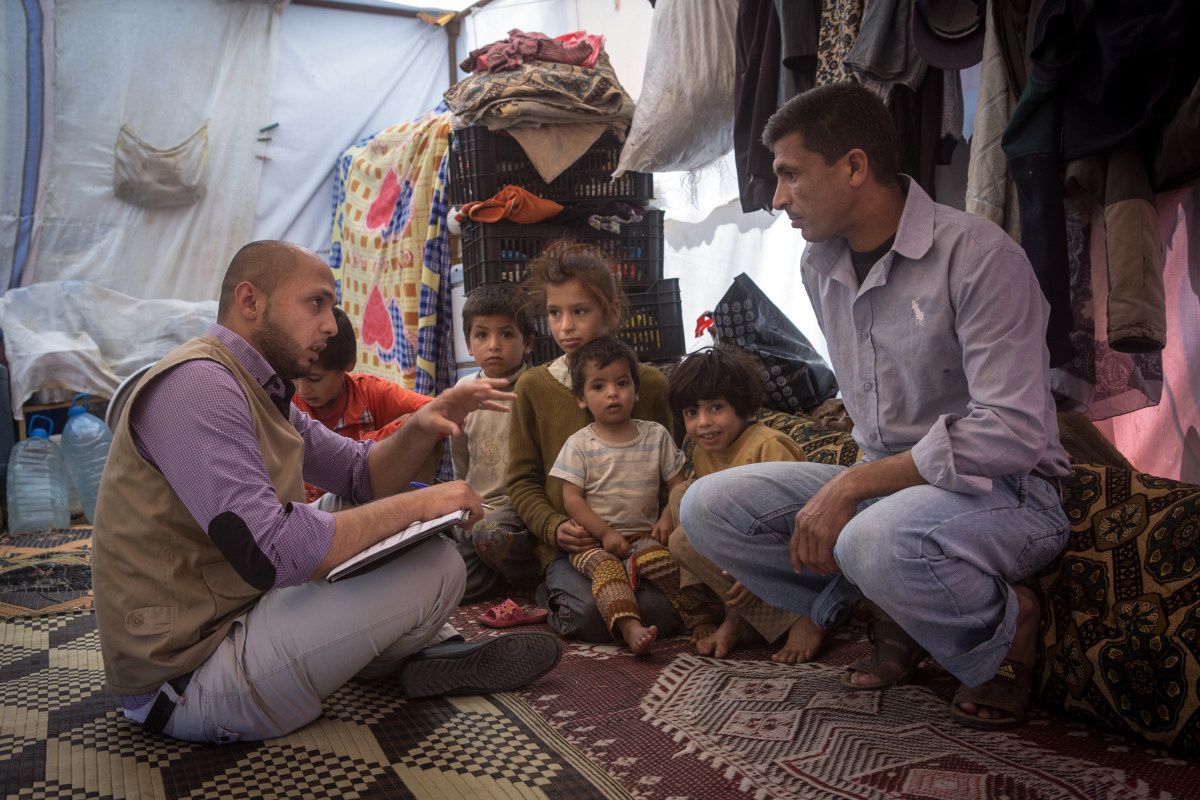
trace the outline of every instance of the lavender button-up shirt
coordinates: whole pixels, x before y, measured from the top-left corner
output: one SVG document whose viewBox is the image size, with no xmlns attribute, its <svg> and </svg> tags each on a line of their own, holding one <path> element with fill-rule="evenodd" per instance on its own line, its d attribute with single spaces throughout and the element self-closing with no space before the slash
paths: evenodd
<svg viewBox="0 0 1200 800">
<path fill-rule="evenodd" d="M 130 414 L 131 435 L 139 453 L 161 472 L 200 526 L 208 532 L 242 578 L 258 588 L 276 588 L 304 584 L 323 560 L 331 545 L 334 529 L 333 515 L 302 503 L 280 503 L 263 461 L 245 393 L 234 374 L 216 361 L 200 359 L 179 364 L 142 391 Z M 359 442 L 337 435 L 290 404 L 294 388 L 274 371 L 263 356 L 239 335 L 216 323 L 207 332 L 226 345 L 288 418 L 304 440 L 303 477 L 309 482 L 361 504 L 374 498 L 367 465 L 371 442 Z M 253 540 L 253 548 L 233 539 L 246 530 Z M 245 525 L 227 526 L 233 514 Z"/>
<path fill-rule="evenodd" d="M 992 222 L 933 202 L 917 183 L 902 177 L 907 184 L 907 200 L 891 250 L 874 265 L 860 286 L 853 269 L 847 243 L 842 238 L 809 245 L 802 259 L 803 280 L 827 343 L 847 411 L 854 422 L 853 436 L 870 461 L 910 450 L 921 476 L 932 485 L 960 493 L 979 494 L 991 491 L 993 477 L 1034 473 L 1055 477 L 1069 474 L 1068 458 L 1061 445 L 1049 381 L 1049 357 L 1045 342 L 1048 307 L 1025 254 L 1016 243 Z"/>
</svg>

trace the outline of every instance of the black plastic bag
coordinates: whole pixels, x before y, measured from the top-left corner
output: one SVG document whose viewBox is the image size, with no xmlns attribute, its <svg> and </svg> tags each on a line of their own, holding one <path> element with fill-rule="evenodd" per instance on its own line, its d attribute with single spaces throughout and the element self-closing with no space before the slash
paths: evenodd
<svg viewBox="0 0 1200 800">
<path fill-rule="evenodd" d="M 765 405 L 775 410 L 790 413 L 801 413 L 835 396 L 839 390 L 833 372 L 807 339 L 746 274 L 742 273 L 735 278 L 733 284 L 714 309 L 711 331 L 719 342 L 735 345 L 755 355 L 762 361 L 767 388 Z"/>
</svg>

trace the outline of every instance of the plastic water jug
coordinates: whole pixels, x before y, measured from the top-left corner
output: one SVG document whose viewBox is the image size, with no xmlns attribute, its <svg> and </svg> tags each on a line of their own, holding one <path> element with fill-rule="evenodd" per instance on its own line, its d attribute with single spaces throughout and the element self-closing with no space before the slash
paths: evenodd
<svg viewBox="0 0 1200 800">
<path fill-rule="evenodd" d="M 67 474 L 65 463 L 59 448 L 50 438 L 52 423 L 48 417 L 37 415 L 30 418 L 29 438 L 16 444 L 11 453 L 7 469 L 8 528 L 10 533 L 21 533 L 67 529 L 70 523 Z M 36 427 L 40 421 L 45 427 Z"/>
<path fill-rule="evenodd" d="M 66 467 L 87 520 L 94 523 L 95 512 L 101 477 L 112 440 L 112 432 L 103 420 L 89 413 L 84 405 L 87 395 L 77 395 L 73 401 L 61 439 L 62 452 Z"/>
</svg>

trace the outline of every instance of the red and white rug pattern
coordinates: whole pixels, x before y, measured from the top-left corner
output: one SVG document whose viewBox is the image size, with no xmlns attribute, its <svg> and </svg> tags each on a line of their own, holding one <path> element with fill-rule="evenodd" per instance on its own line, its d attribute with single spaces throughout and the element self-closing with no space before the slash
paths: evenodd
<svg viewBox="0 0 1200 800">
<path fill-rule="evenodd" d="M 882 692 L 847 692 L 838 681 L 843 669 L 816 663 L 786 667 L 764 662 L 722 661 L 682 653 L 667 665 L 641 704 L 644 721 L 668 733 L 703 764 L 738 782 L 738 789 L 755 798 L 791 797 L 878 800 L 900 796 L 950 800 L 986 800 L 990 798 L 1064 798 L 1121 800 L 1167 797 L 1121 771 L 1092 761 L 1058 754 L 1013 733 L 969 731 L 949 720 L 945 701 L 927 688 L 909 685 Z"/>
</svg>

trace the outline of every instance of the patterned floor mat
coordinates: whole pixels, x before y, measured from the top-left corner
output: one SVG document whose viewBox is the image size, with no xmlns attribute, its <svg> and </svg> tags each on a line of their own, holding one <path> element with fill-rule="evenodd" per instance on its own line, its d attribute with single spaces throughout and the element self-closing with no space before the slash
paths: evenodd
<svg viewBox="0 0 1200 800">
<path fill-rule="evenodd" d="M 559 798 L 565 800 L 631 797 L 620 784 L 595 766 L 517 696 L 507 694 L 409 702 L 388 682 L 350 683 L 327 700 L 324 717 L 292 735 L 265 742 L 220 746 L 192 745 L 149 734 L 123 717 L 105 692 L 93 612 L 78 612 L 0 620 L 0 796 L 7 800 L 51 798 L 234 798 L 238 800 L 329 797 L 366 798 Z"/>
<path fill-rule="evenodd" d="M 0 618 L 34 614 L 49 614 L 90 608 L 92 603 L 90 561 L 92 528 L 78 527 L 64 532 L 12 535 L 0 533 Z"/>
<path fill-rule="evenodd" d="M 98 640 L 91 611 L 48 614 L 49 603 L 30 616 L 0 619 L 0 798 L 210 798 L 394 797 L 409 798 L 638 798 L 644 800 L 771 800 L 775 798 L 879 800 L 890 798 L 953 800 L 1159 799 L 1194 797 L 1198 765 L 1037 709 L 1028 725 L 1008 733 L 973 732 L 949 723 L 945 707 L 956 684 L 946 673 L 927 662 L 914 685 L 880 693 L 843 694 L 835 680 L 842 667 L 865 654 L 868 646 L 856 629 L 832 634 L 816 665 L 786 667 L 772 664 L 767 646 L 744 647 L 724 662 L 697 656 L 683 637 L 661 642 L 647 659 L 611 645 L 570 644 L 558 668 L 517 694 L 408 702 L 387 683 L 352 683 L 328 699 L 323 718 L 295 734 L 265 743 L 219 747 L 190 745 L 148 735 L 122 717 L 103 690 Z M 86 561 L 86 530 L 36 542 L 42 555 L 47 583 L 38 598 L 54 601 L 54 591 L 82 592 L 75 600 L 91 601 L 85 589 L 51 589 L 52 582 Z M 478 618 L 488 603 L 460 607 L 452 620 L 469 639 L 510 633 L 480 627 Z"/>
<path fill-rule="evenodd" d="M 929 661 L 918 673 L 917 684 L 884 693 L 842 691 L 837 679 L 845 665 L 866 654 L 868 645 L 856 631 L 832 635 L 817 664 L 782 667 L 769 661 L 766 646 L 741 648 L 734 659 L 699 658 L 683 638 L 660 643 L 650 658 L 636 658 L 611 645 L 571 645 L 557 669 L 521 696 L 575 746 L 642 800 L 783 800 L 878 800 L 898 798 L 917 800 L 1113 800 L 1127 798 L 1160 799 L 1194 797 L 1199 765 L 1036 709 L 1027 725 L 1006 733 L 972 731 L 950 723 L 946 708 L 956 682 Z"/>
</svg>

